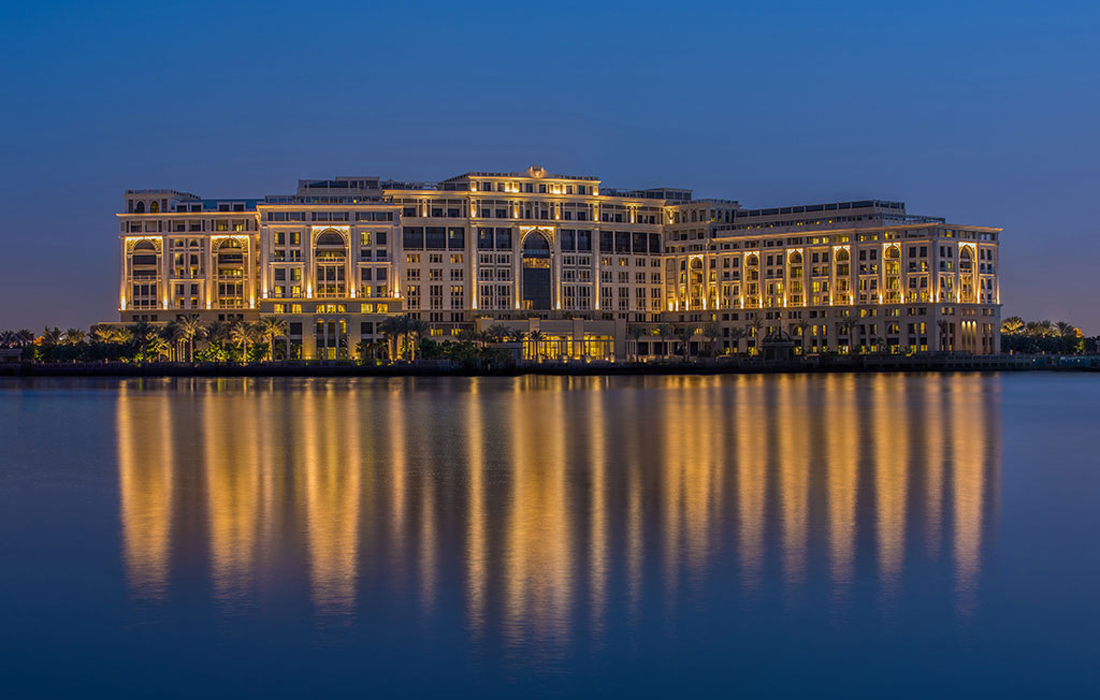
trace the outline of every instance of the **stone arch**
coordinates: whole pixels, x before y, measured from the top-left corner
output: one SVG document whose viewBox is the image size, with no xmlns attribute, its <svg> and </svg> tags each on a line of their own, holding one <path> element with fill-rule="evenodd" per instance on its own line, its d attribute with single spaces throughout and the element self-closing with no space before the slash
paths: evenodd
<svg viewBox="0 0 1100 700">
<path fill-rule="evenodd" d="M 319 246 L 346 246 L 347 240 L 341 232 L 335 229 L 326 229 L 318 234 L 315 240 L 315 244 Z"/>
<path fill-rule="evenodd" d="M 552 306 L 551 240 L 544 230 L 534 229 L 526 234 L 521 243 L 522 267 L 522 308 L 533 310 L 550 310 Z"/>
</svg>

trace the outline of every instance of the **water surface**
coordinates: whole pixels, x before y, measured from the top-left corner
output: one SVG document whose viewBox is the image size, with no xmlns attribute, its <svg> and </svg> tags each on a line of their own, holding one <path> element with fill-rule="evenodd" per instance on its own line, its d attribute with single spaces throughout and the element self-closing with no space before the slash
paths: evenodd
<svg viewBox="0 0 1100 700">
<path fill-rule="evenodd" d="M 0 383 L 0 601 L 0 692 L 4 697 L 113 696 L 124 693 L 163 697 L 302 696 L 306 694 L 660 696 L 681 693 L 863 697 L 1095 696 L 1099 690 L 1100 479 L 1096 454 L 1100 378 L 1084 374 L 513 378 L 8 380 Z"/>
</svg>

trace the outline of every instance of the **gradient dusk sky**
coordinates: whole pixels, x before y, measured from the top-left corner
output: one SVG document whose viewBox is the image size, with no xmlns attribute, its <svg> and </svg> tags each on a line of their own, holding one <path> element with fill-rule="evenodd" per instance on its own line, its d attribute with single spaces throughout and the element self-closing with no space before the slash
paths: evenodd
<svg viewBox="0 0 1100 700">
<path fill-rule="evenodd" d="M 468 171 L 521 171 L 537 163 L 556 173 L 597 175 L 610 187 L 681 187 L 755 207 L 871 198 L 904 200 L 910 213 L 944 216 L 952 223 L 1002 226 L 1002 314 L 1071 321 L 1090 334 L 1100 333 L 1095 267 L 1100 255 L 1098 220 L 1087 214 L 1100 192 L 1100 44 L 1097 40 L 1100 6 L 1094 2 L 837 2 L 768 0 L 759 2 L 574 3 L 570 2 L 292 2 L 31 2 L 6 5 L 0 35 L 3 64 L 0 133 L 3 253 L 0 257 L 0 329 L 86 326 L 99 320 L 117 320 L 117 221 L 126 188 L 175 188 L 208 197 L 240 197 L 293 192 L 297 178 L 360 175 L 433 181 Z"/>
</svg>

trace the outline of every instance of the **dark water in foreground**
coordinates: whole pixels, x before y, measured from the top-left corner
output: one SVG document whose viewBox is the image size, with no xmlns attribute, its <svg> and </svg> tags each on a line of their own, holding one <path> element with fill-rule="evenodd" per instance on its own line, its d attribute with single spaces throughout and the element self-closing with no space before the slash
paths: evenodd
<svg viewBox="0 0 1100 700">
<path fill-rule="evenodd" d="M 261 379 L 0 381 L 0 698 L 134 695 L 183 697 L 603 694 L 623 697 L 715 693 L 725 696 L 958 697 L 1085 697 L 1100 694 L 1100 376 L 1027 374 L 1004 376 L 835 376 L 265 380 Z"/>
</svg>

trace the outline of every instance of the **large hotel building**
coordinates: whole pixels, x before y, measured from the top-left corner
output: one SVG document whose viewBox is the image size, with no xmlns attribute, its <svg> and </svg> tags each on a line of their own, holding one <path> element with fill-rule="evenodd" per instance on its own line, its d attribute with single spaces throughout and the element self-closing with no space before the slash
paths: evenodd
<svg viewBox="0 0 1100 700">
<path fill-rule="evenodd" d="M 539 352 L 555 358 L 608 359 L 668 354 L 682 328 L 692 335 L 690 352 L 746 351 L 765 338 L 792 338 L 800 352 L 999 352 L 998 228 L 950 224 L 939 218 L 910 215 L 901 202 L 860 201 L 748 210 L 731 200 L 694 199 L 689 189 L 617 190 L 592 177 L 554 175 L 534 166 L 523 173 L 471 172 L 436 183 L 390 181 L 371 176 L 299 181 L 295 194 L 249 199 L 208 199 L 176 190 L 129 190 L 120 215 L 120 320 L 165 322 L 196 313 L 206 321 L 283 317 L 288 323 L 292 356 L 329 359 L 355 357 L 360 342 L 381 339 L 378 324 L 390 315 L 412 313 L 428 323 L 437 340 L 499 324 L 539 338 Z"/>
</svg>

